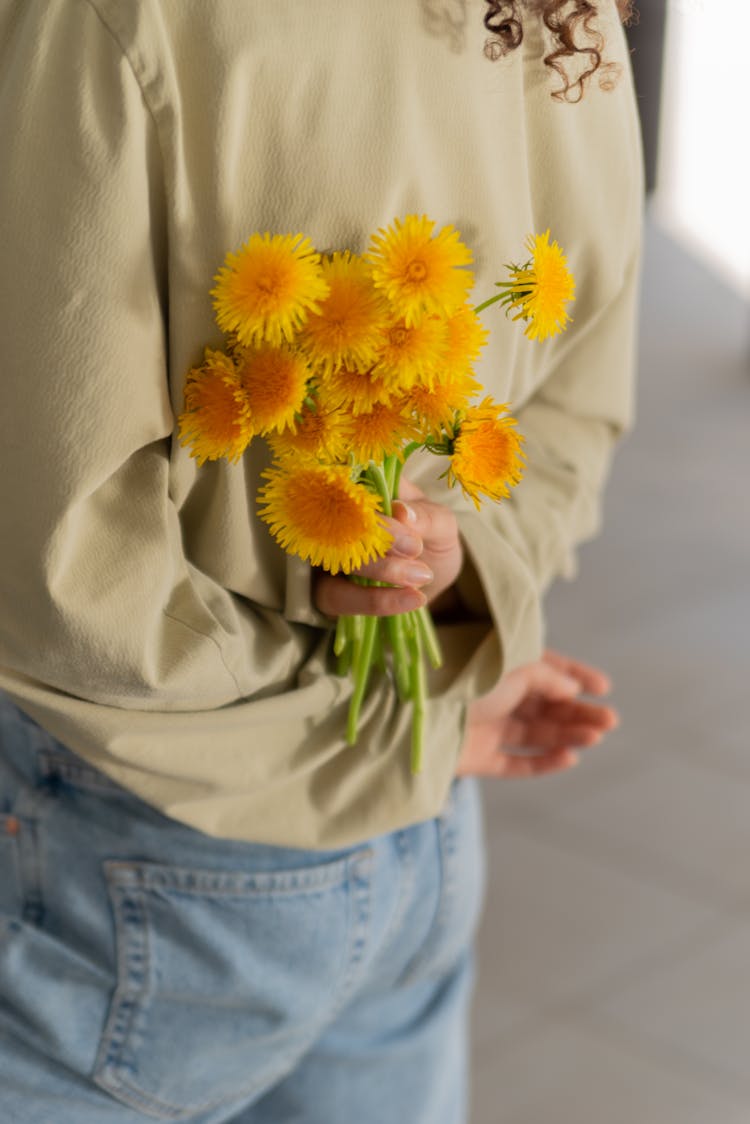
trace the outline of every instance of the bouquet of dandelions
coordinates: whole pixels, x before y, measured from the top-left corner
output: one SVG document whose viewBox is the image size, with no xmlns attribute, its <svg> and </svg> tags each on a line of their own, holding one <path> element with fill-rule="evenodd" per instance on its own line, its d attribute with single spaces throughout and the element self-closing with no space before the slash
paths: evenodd
<svg viewBox="0 0 750 1124">
<path fill-rule="evenodd" d="M 477 314 L 496 301 L 526 323 L 525 336 L 539 341 L 564 329 L 575 286 L 560 247 L 545 234 L 527 238 L 530 259 L 522 266 L 508 265 L 509 280 L 496 283 L 500 291 L 476 308 L 469 304 L 471 254 L 453 227 L 439 229 L 425 216 L 410 215 L 373 235 L 368 252 L 360 256 L 345 250 L 321 256 L 304 235 L 254 233 L 237 253 L 229 253 L 211 291 L 218 325 L 228 337 L 225 351 L 206 349 L 203 363 L 188 373 L 178 433 L 199 463 L 222 458 L 236 463 L 255 436 L 266 439 L 275 459 L 259 492 L 259 514 L 282 549 L 330 572 L 348 574 L 386 553 L 392 541 L 381 515 L 390 515 L 404 464 L 418 450 L 448 457 L 447 485 L 458 483 L 479 509 L 480 494 L 499 502 L 522 477 L 522 438 L 506 406 L 484 396 L 471 370 L 487 337 Z M 421 769 L 426 696 L 425 658 L 438 667 L 442 657 L 427 607 L 393 617 L 340 617 L 333 642 L 339 673 L 354 677 L 346 740 L 356 743 L 359 715 L 373 666 L 393 676 L 401 700 L 412 704 L 411 768 Z"/>
</svg>

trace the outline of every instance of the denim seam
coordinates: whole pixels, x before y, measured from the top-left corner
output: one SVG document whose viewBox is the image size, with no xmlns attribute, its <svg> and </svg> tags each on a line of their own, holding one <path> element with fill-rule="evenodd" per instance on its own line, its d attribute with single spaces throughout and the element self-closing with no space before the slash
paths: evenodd
<svg viewBox="0 0 750 1124">
<path fill-rule="evenodd" d="M 49 795 L 43 790 L 43 779 L 38 779 L 20 794 L 13 811 L 21 826 L 17 836 L 17 858 L 23 920 L 33 925 L 41 925 L 44 915 L 43 868 L 39 830 L 39 824 Z"/>
<path fill-rule="evenodd" d="M 453 813 L 455 809 L 455 798 L 452 792 L 444 814 L 436 820 L 440 869 L 440 879 L 438 903 L 428 931 L 420 948 L 410 960 L 399 979 L 399 984 L 403 986 L 411 983 L 413 979 L 425 971 L 425 963 L 429 966 L 433 951 L 439 944 L 440 938 L 445 928 L 446 918 L 449 914 L 455 892 L 455 864 L 454 860 L 458 828 Z"/>
<path fill-rule="evenodd" d="M 413 893 L 415 867 L 413 849 L 410 841 L 411 837 L 411 830 L 401 830 L 394 836 L 394 843 L 398 856 L 398 863 L 400 878 L 400 892 L 396 906 L 380 943 L 383 950 L 387 955 L 393 937 L 401 930 Z"/>
<path fill-rule="evenodd" d="M 142 893 L 109 883 L 114 915 L 117 945 L 117 982 L 94 1071 L 94 1081 L 107 1091 L 125 1092 L 127 1088 L 117 1070 L 126 1066 L 123 1056 L 125 1045 L 131 1036 L 139 1002 L 144 994 L 149 972 L 148 937 L 145 915 L 146 911 Z M 150 1106 L 150 1100 L 136 1093 L 137 1099 L 132 1098 L 128 1089 L 128 1103 L 137 1108 Z M 170 1106 L 170 1116 L 174 1106 Z"/>
<path fill-rule="evenodd" d="M 0 831 L 10 854 L 4 857 L 3 868 L 3 879 L 7 888 L 12 887 L 13 891 L 9 896 L 11 907 L 7 914 L 0 914 L 0 933 L 4 929 L 10 929 L 10 923 L 14 918 L 14 914 L 20 914 L 23 909 L 23 891 L 20 859 L 18 849 L 18 839 L 15 833 L 16 825 L 18 821 L 16 816 L 10 813 L 1 813 L 0 818 Z M 4 825 L 13 825 L 14 834 L 10 834 Z"/>
<path fill-rule="evenodd" d="M 314 894 L 344 886 L 351 879 L 351 865 L 360 861 L 368 855 L 367 848 L 361 848 L 349 856 L 321 866 L 291 870 L 249 873 L 171 866 L 115 860 L 106 863 L 107 875 L 113 885 L 123 889 L 164 891 L 183 896 L 233 897 L 248 898 L 254 897 Z"/>
<path fill-rule="evenodd" d="M 347 1003 L 356 987 L 358 970 L 364 959 L 369 942 L 371 911 L 373 851 L 368 851 L 351 865 L 352 901 L 351 899 L 352 918 L 347 970 L 342 980 L 339 998 L 318 1029 L 318 1034 L 325 1026 L 333 1023 Z"/>
</svg>

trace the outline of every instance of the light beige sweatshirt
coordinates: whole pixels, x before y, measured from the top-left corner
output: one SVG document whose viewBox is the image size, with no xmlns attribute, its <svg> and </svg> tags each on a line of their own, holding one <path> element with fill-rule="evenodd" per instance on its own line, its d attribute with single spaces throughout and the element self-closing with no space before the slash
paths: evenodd
<svg viewBox="0 0 750 1124">
<path fill-rule="evenodd" d="M 529 17 L 523 46 L 495 64 L 484 58 L 483 4 L 436 5 L 427 0 L 216 0 L 10 0 L 0 7 L 0 458 L 0 688 L 53 735 L 164 813 L 214 835 L 313 848 L 339 847 L 440 813 L 453 774 L 468 703 L 510 669 L 539 655 L 542 644 L 540 596 L 554 575 L 572 572 L 574 545 L 597 529 L 600 497 L 614 440 L 630 421 L 641 194 L 640 148 L 627 54 L 612 0 L 601 3 L 608 57 L 624 67 L 618 87 L 605 93 L 594 83 L 577 106 L 554 101 L 541 27 Z M 196 463 L 174 438 L 186 373 L 208 345 L 221 346 L 208 291 L 227 250 L 238 248 L 253 231 L 305 232 L 320 250 L 364 250 L 369 233 L 410 212 L 455 225 L 475 254 L 475 302 L 490 296 L 508 261 L 523 260 L 526 235 L 549 228 L 567 252 L 579 288 L 570 330 L 544 344 L 532 343 L 497 308 L 483 314 L 492 338 L 476 371 L 488 394 L 511 405 L 526 436 L 528 469 L 512 500 L 480 511 L 437 479 L 445 464 L 423 453 L 411 477 L 457 511 L 469 561 L 460 585 L 473 619 L 441 630 L 448 665 L 432 684 L 423 772 L 409 773 L 409 714 L 383 678 L 370 691 L 359 746 L 343 741 L 350 685 L 331 672 L 328 623 L 312 608 L 309 567 L 283 554 L 256 515 L 256 488 L 269 454 L 257 440 L 239 465 Z"/>
</svg>

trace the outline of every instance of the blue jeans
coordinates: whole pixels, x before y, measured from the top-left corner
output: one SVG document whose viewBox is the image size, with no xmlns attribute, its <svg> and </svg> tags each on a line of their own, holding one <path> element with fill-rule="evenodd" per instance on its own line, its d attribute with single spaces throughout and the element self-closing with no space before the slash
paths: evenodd
<svg viewBox="0 0 750 1124">
<path fill-rule="evenodd" d="M 303 851 L 215 839 L 164 817 L 75 756 L 0 695 L 0 1120 L 5 1124 L 128 1124 L 150 1120 L 245 1124 L 458 1124 L 466 1119 L 467 1017 L 472 975 L 472 944 L 483 893 L 483 852 L 477 787 L 473 781 L 456 781 L 442 817 L 338 852 Z"/>
</svg>

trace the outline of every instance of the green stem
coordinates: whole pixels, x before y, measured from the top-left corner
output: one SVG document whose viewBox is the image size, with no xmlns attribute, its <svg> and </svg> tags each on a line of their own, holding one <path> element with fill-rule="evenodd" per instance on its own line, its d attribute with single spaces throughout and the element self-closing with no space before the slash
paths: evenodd
<svg viewBox="0 0 750 1124">
<path fill-rule="evenodd" d="M 334 653 L 337 657 L 343 655 L 346 651 L 350 643 L 349 628 L 349 617 L 345 616 L 339 616 L 336 625 L 334 641 Z"/>
<path fill-rule="evenodd" d="M 410 672 L 410 657 L 405 635 L 404 621 L 401 615 L 385 617 L 385 625 L 393 656 L 393 666 L 399 697 L 403 702 L 410 698 L 411 683 Z"/>
<path fill-rule="evenodd" d="M 342 677 L 348 674 L 351 667 L 353 650 L 352 640 L 351 617 L 347 616 L 340 616 L 337 621 L 334 643 L 334 653 L 337 657 L 337 674 Z"/>
<path fill-rule="evenodd" d="M 495 295 L 474 308 L 475 315 L 480 313 L 493 304 L 499 302 L 505 294 L 501 292 L 501 293 Z"/>
<path fill-rule="evenodd" d="M 423 747 L 426 710 L 426 680 L 422 647 L 421 630 L 415 625 L 409 639 L 412 659 L 411 672 L 411 692 L 413 708 L 411 738 L 411 770 L 414 775 L 421 771 L 423 759 Z"/>
<path fill-rule="evenodd" d="M 384 470 L 389 502 L 396 496 L 395 487 L 399 458 L 393 454 L 385 458 L 384 466 Z"/>
<path fill-rule="evenodd" d="M 348 744 L 353 746 L 356 742 L 359 717 L 372 663 L 373 649 L 378 622 L 377 617 L 357 618 L 363 622 L 361 640 L 358 646 L 353 670 L 355 683 L 349 709 L 347 727 L 347 738 Z"/>
<path fill-rule="evenodd" d="M 372 461 L 367 470 L 367 475 L 377 491 L 382 503 L 384 513 L 388 516 L 392 516 L 392 509 L 391 492 L 384 467 Z"/>
<path fill-rule="evenodd" d="M 401 476 L 404 467 L 407 461 L 415 451 L 423 447 L 423 442 L 418 442 L 414 441 L 407 445 L 403 451 L 403 459 L 395 458 L 396 462 L 392 487 L 391 494 L 394 499 L 398 498 L 398 494 Z"/>
<path fill-rule="evenodd" d="M 440 668 L 443 662 L 439 639 L 429 609 L 425 606 L 415 611 L 417 627 L 428 658 L 431 665 L 434 669 Z"/>
<path fill-rule="evenodd" d="M 372 663 L 381 673 L 386 673 L 385 650 L 385 633 L 381 626 L 382 618 L 374 618 L 376 622 L 373 646 Z"/>
</svg>

